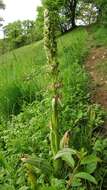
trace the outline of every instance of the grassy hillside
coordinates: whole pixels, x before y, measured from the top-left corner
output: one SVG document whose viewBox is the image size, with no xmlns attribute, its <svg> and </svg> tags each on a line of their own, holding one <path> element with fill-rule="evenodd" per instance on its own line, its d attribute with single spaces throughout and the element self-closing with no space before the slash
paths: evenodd
<svg viewBox="0 0 107 190">
<path fill-rule="evenodd" d="M 42 41 L 35 44 L 21 48 L 2 56 L 0 59 L 0 113 L 2 121 L 0 125 L 0 170 L 1 168 L 0 177 L 0 190 L 31 190 L 29 182 L 26 178 L 30 176 L 26 169 L 23 165 L 20 158 L 24 155 L 28 154 L 29 155 L 42 157 L 49 160 L 47 161 L 52 165 L 52 154 L 50 150 L 49 123 L 51 111 L 51 104 L 49 90 L 50 84 L 49 69 L 46 63 L 46 59 Z M 90 102 L 90 88 L 89 90 L 90 82 L 89 77 L 84 67 L 84 62 L 91 48 L 101 45 L 106 46 L 105 41 L 100 39 L 100 32 L 97 31 L 100 30 L 105 34 L 106 29 L 98 28 L 94 27 L 88 28 L 80 27 L 58 39 L 58 56 L 60 64 L 60 77 L 63 82 L 63 87 L 61 91 L 62 96 L 61 100 L 60 121 L 60 126 L 59 133 L 61 137 L 69 129 L 72 133 L 69 143 L 71 147 L 77 150 L 79 157 L 84 158 L 85 155 L 88 155 L 86 160 L 82 161 L 87 165 L 82 165 L 77 172 L 83 171 L 88 172 L 96 178 L 98 186 L 90 182 L 83 179 L 75 182 L 79 185 L 70 189 L 75 190 L 86 189 L 93 190 L 106 189 L 107 185 L 106 181 L 107 173 L 106 167 L 107 155 L 107 140 L 98 136 L 102 126 L 104 113 L 98 105 L 92 104 Z M 68 171 L 72 172 L 72 168 L 67 168 L 62 173 L 61 180 L 55 177 L 51 178 L 49 183 L 47 177 L 36 168 L 32 171 L 37 171 L 37 184 L 43 187 L 41 190 L 66 190 L 65 185 L 69 175 Z M 12 116 L 12 120 L 8 120 L 11 114 L 16 114 L 16 116 Z M 93 160 L 93 155 L 99 157 Z M 74 162 L 77 163 L 77 157 Z M 105 161 L 101 163 L 101 159 Z M 92 40 L 94 37 L 95 41 Z"/>
<path fill-rule="evenodd" d="M 4 55 L 0 58 L 0 113 L 1 117 L 3 115 L 7 117 L 11 114 L 15 114 L 19 113 L 24 103 L 29 103 L 33 101 L 35 99 L 41 99 L 42 97 L 43 92 L 46 87 L 47 75 L 46 60 L 44 51 L 43 42 L 42 41 L 35 44 L 21 48 Z M 59 59 L 61 69 L 62 67 L 62 72 L 68 72 L 66 76 L 62 73 L 63 76 L 67 77 L 68 82 L 69 82 L 71 73 L 73 71 L 70 71 L 73 63 L 82 63 L 82 61 L 87 51 L 86 44 L 87 36 L 87 32 L 83 29 L 80 28 L 75 31 L 64 36 L 58 39 Z"/>
</svg>

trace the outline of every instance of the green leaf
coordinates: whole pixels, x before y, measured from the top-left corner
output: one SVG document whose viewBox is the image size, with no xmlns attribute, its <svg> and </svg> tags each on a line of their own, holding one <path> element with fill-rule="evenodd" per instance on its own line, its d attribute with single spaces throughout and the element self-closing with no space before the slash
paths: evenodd
<svg viewBox="0 0 107 190">
<path fill-rule="evenodd" d="M 73 149 L 69 148 L 63 148 L 62 150 L 58 151 L 58 152 L 55 157 L 54 159 L 57 159 L 63 156 L 64 155 L 68 154 L 69 152 L 71 155 L 75 155 L 76 153 L 77 152 Z"/>
<path fill-rule="evenodd" d="M 75 162 L 73 158 L 70 153 L 66 153 L 68 154 L 62 156 L 62 160 L 63 160 L 67 163 L 69 167 L 74 168 L 75 164 Z"/>
<path fill-rule="evenodd" d="M 68 148 L 65 148 L 63 149 L 57 153 L 54 159 L 57 160 L 55 159 L 62 158 L 62 160 L 64 160 L 68 165 L 70 167 L 74 168 L 75 162 L 72 156 L 72 155 L 76 154 L 76 151 L 72 149 Z"/>
<path fill-rule="evenodd" d="M 5 159 L 2 153 L 0 153 L 0 166 L 3 166 L 5 169 Z"/>
<path fill-rule="evenodd" d="M 85 172 L 89 173 L 90 174 L 91 174 L 96 170 L 97 164 L 98 163 L 89 163 L 91 164 L 87 164 L 85 167 Z"/>
<path fill-rule="evenodd" d="M 80 187 L 80 189 L 78 190 L 86 190 L 86 188 L 84 187 Z"/>
<path fill-rule="evenodd" d="M 44 159 L 36 157 L 32 158 L 22 158 L 21 160 L 25 163 L 27 163 L 41 170 L 43 173 L 48 175 L 52 173 L 52 169 L 49 163 Z"/>
<path fill-rule="evenodd" d="M 74 178 L 72 183 L 72 187 L 77 187 L 82 185 L 81 180 L 77 178 Z"/>
<path fill-rule="evenodd" d="M 81 160 L 81 165 L 89 164 L 94 163 L 101 162 L 101 159 L 99 158 L 95 155 L 91 154 L 92 155 L 89 155 L 85 157 Z"/>
<path fill-rule="evenodd" d="M 76 174 L 75 174 L 74 178 L 81 178 L 85 180 L 87 180 L 97 185 L 97 182 L 95 178 L 91 175 L 85 172 L 80 172 Z"/>
<path fill-rule="evenodd" d="M 27 186 L 23 186 L 18 190 L 28 190 L 28 187 Z"/>
</svg>

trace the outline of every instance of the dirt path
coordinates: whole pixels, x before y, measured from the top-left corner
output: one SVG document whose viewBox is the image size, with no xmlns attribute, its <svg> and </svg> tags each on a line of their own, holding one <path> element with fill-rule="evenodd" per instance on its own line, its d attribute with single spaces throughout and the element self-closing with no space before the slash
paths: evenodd
<svg viewBox="0 0 107 190">
<path fill-rule="evenodd" d="M 89 72 L 92 79 L 93 88 L 92 97 L 93 101 L 97 103 L 101 104 L 101 106 L 107 110 L 107 77 L 103 71 L 101 71 L 97 69 L 97 68 L 99 64 L 101 68 L 101 63 L 103 68 L 103 64 L 106 60 L 107 62 L 107 49 L 102 47 L 100 48 L 96 48 L 92 49 L 86 61 L 86 68 Z"/>
<path fill-rule="evenodd" d="M 86 61 L 86 68 L 90 75 L 92 80 L 92 102 L 100 104 L 104 109 L 105 110 L 107 111 L 107 73 L 107 48 L 101 47 L 99 48 L 93 48 L 90 53 Z M 107 134 L 107 118 L 104 125 L 104 129 L 106 129 L 106 131 L 105 131 Z M 106 63 L 106 67 L 104 67 L 104 63 Z M 97 68 L 101 67 L 100 68 L 100 69 Z"/>
</svg>

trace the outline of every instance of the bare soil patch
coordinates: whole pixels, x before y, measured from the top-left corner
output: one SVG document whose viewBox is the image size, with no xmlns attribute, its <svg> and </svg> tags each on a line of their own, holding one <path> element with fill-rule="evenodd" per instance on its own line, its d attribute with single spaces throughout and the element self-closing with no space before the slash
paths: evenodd
<svg viewBox="0 0 107 190">
<path fill-rule="evenodd" d="M 107 61 L 107 48 L 101 47 L 99 48 L 93 48 L 90 53 L 86 61 L 86 68 L 90 75 L 92 80 L 92 101 L 93 103 L 97 103 L 101 105 L 104 110 L 107 111 L 107 74 L 106 76 L 104 72 L 98 72 L 97 67 L 98 63 L 102 64 L 103 63 L 105 62 L 103 61 Z M 103 133 L 106 137 L 107 135 L 107 119 L 105 119 L 103 129 Z"/>
<path fill-rule="evenodd" d="M 107 110 L 107 76 L 103 75 L 105 74 L 101 72 L 98 72 L 96 68 L 98 63 L 102 63 L 107 60 L 107 48 L 101 47 L 99 48 L 93 48 L 90 53 L 86 61 L 86 68 L 90 74 L 92 81 L 92 101 L 101 105 L 103 108 Z"/>
</svg>

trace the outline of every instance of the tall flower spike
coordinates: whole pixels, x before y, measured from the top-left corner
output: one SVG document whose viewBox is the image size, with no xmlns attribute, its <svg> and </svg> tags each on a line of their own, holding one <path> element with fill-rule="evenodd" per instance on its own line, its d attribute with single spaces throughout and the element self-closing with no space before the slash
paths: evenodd
<svg viewBox="0 0 107 190">
<path fill-rule="evenodd" d="M 51 73 L 52 85 L 51 83 L 52 89 L 52 93 L 53 91 L 52 98 L 51 120 L 50 133 L 50 137 L 51 149 L 53 156 L 55 156 L 59 149 L 59 136 L 58 132 L 59 128 L 59 119 L 58 115 L 59 115 L 58 111 L 59 101 L 59 87 L 61 87 L 59 80 L 59 73 L 57 55 L 57 50 L 56 33 L 56 12 L 54 11 L 50 11 L 47 9 L 45 9 L 44 14 L 44 45 L 46 53 L 47 61 L 48 64 L 51 69 Z M 58 159 L 54 164 L 55 168 L 55 171 L 58 171 L 60 164 Z"/>
</svg>

